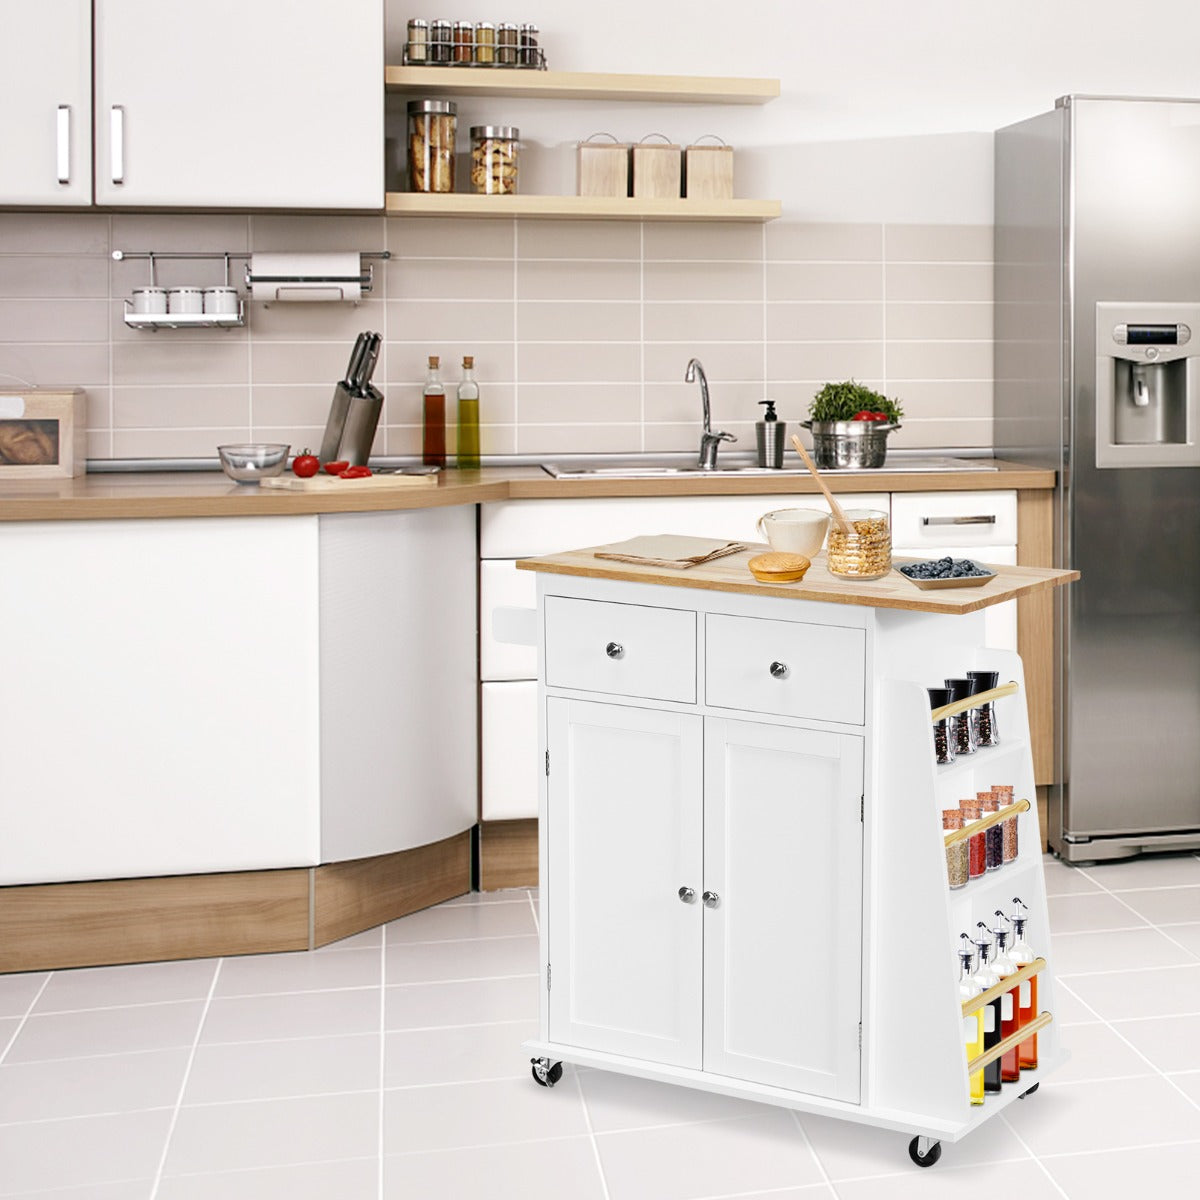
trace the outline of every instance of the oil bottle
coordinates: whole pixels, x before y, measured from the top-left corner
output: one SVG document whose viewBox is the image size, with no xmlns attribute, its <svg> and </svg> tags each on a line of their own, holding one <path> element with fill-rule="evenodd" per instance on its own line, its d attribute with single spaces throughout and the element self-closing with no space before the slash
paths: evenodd
<svg viewBox="0 0 1200 1200">
<path fill-rule="evenodd" d="M 959 995 L 961 1003 L 970 1000 L 981 992 L 982 988 L 973 978 L 975 951 L 969 937 L 964 932 L 958 953 L 961 970 L 959 981 Z M 963 1033 L 967 1062 L 983 1052 L 984 1009 L 980 1009 L 971 1015 L 963 1018 Z M 982 1069 L 969 1075 L 969 1092 L 971 1105 L 982 1105 L 984 1101 L 984 1074 Z"/>
<path fill-rule="evenodd" d="M 474 356 L 464 356 L 462 362 L 462 379 L 457 389 L 457 424 L 456 463 L 459 468 L 478 469 L 480 465 L 479 396 L 479 388 L 474 375 Z"/>
<path fill-rule="evenodd" d="M 978 965 L 972 977 L 982 990 L 987 990 L 1001 981 L 989 964 L 992 948 L 990 936 L 984 924 L 980 921 L 981 934 L 973 940 L 979 955 Z M 1001 1040 L 1000 997 L 996 997 L 984 1007 L 984 1051 L 990 1050 Z M 985 1093 L 997 1093 L 1001 1091 L 1001 1064 L 997 1058 L 983 1068 L 984 1078 Z"/>
<path fill-rule="evenodd" d="M 1009 918 L 1013 926 L 1015 941 L 1009 950 L 1009 955 L 1019 967 L 1027 965 L 1037 957 L 1025 941 L 1025 929 L 1028 918 L 1028 909 L 1018 897 L 1013 897 L 1014 910 Z M 1018 1014 L 1019 1026 L 1023 1027 L 1035 1020 L 1038 1014 L 1038 977 L 1036 973 L 1020 984 L 1018 990 Z M 1038 1036 L 1035 1032 L 1018 1046 L 1018 1062 L 1021 1070 L 1032 1070 L 1038 1067 Z"/>
<path fill-rule="evenodd" d="M 423 391 L 423 463 L 428 466 L 445 467 L 446 459 L 445 391 L 439 375 L 440 356 L 430 355 L 428 359 L 427 379 Z"/>
<path fill-rule="evenodd" d="M 991 966 L 1002 981 L 1016 974 L 1019 967 L 1007 950 L 1011 932 L 1004 914 L 997 909 L 995 913 L 996 923 L 991 929 L 996 949 Z M 1001 1037 L 1006 1038 L 1018 1032 L 1019 1025 L 1018 994 L 1019 984 L 1001 995 Z M 1014 1044 L 1000 1059 L 1002 1083 L 1019 1081 L 1020 1076 L 1018 1045 Z"/>
</svg>

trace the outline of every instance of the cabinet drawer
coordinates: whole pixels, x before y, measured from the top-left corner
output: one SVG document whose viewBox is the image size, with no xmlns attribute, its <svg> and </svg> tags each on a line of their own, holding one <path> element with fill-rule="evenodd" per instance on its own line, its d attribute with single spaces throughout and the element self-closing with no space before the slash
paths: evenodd
<svg viewBox="0 0 1200 1200">
<path fill-rule="evenodd" d="M 696 702 L 696 614 L 690 611 L 550 596 L 545 599 L 546 677 L 547 686 L 688 703 Z"/>
<path fill-rule="evenodd" d="M 861 725 L 865 719 L 865 633 L 863 629 L 711 614 L 706 617 L 706 703 L 710 706 Z"/>
<path fill-rule="evenodd" d="M 1017 505 L 1015 491 L 979 491 L 975 492 L 899 493 L 892 496 L 892 527 L 893 545 L 928 547 L 931 556 L 943 545 L 970 547 L 993 545 L 1015 545 L 1017 538 Z"/>
</svg>

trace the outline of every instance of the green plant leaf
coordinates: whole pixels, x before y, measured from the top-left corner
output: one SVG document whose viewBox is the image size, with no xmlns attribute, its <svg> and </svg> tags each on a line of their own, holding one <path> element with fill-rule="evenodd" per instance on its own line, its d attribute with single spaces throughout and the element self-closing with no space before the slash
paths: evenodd
<svg viewBox="0 0 1200 1200">
<path fill-rule="evenodd" d="M 840 382 L 827 382 L 816 394 L 809 407 L 809 418 L 814 421 L 849 421 L 860 411 L 866 410 L 886 413 L 890 422 L 898 423 L 904 413 L 899 402 L 891 399 L 853 380 Z"/>
</svg>

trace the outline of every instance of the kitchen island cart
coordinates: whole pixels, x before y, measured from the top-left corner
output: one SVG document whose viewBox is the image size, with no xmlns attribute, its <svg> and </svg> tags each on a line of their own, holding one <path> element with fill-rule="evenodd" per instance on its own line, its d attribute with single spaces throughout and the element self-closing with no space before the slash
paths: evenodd
<svg viewBox="0 0 1200 1200">
<path fill-rule="evenodd" d="M 991 605 L 1070 582 L 1076 573 L 1006 566 L 979 587 L 920 591 L 896 572 L 872 583 L 834 578 L 819 555 L 803 580 L 783 585 L 756 582 L 745 565 L 757 548 L 685 570 L 600 559 L 589 549 L 520 561 L 538 575 L 539 715 L 543 764 L 539 826 L 541 1001 L 532 1075 L 547 1087 L 560 1079 L 563 1060 L 911 1133 L 910 1155 L 921 1165 L 1038 1085 L 1063 1059 L 1053 1018 L 1054 987 L 1041 853 L 1021 658 L 983 645 L 983 611 Z M 959 934 L 994 925 L 1018 896 L 1028 908 L 1028 940 L 1040 956 L 996 989 L 964 1002 L 957 979 Z M 938 766 L 933 721 L 960 714 L 931 711 L 927 689 L 970 670 L 996 672 L 1000 684 L 961 708 L 987 703 L 1000 743 Z M 1008 820 L 1018 839 L 1009 860 L 951 890 L 948 847 Z M 1036 1066 L 972 1104 L 968 1079 L 1036 1034 L 1041 1041 Z M 1000 788 L 1000 813 L 944 834 L 941 811 Z M 1018 1032 L 999 1042 L 999 998 L 1017 1004 L 1016 986 L 1037 997 Z M 971 1050 L 972 1031 L 993 1006 L 998 1017 L 983 1054 Z"/>
</svg>

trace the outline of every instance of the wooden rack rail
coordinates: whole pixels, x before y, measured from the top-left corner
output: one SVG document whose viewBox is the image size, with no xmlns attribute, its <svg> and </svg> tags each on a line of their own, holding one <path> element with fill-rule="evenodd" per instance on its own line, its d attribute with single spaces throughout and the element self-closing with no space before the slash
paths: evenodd
<svg viewBox="0 0 1200 1200">
<path fill-rule="evenodd" d="M 969 1016 L 1047 967 L 1045 957 L 1039 957 L 1002 981 L 962 1003 L 962 1013 L 964 1017 Z"/>
<path fill-rule="evenodd" d="M 1024 798 L 1010 805 L 1003 807 L 996 812 L 965 825 L 960 829 L 951 831 L 944 836 L 945 847 L 949 847 L 961 841 L 967 840 L 989 828 L 1031 808 L 1031 803 Z"/>
<path fill-rule="evenodd" d="M 1023 1028 L 1003 1039 L 988 1050 L 968 1061 L 967 1066 L 968 1074 L 973 1074 L 1028 1039 L 1053 1021 L 1052 1014 L 1045 1011 Z"/>
<path fill-rule="evenodd" d="M 1003 697 L 1015 694 L 1019 689 L 1018 682 L 1011 681 L 995 688 L 981 692 L 959 701 L 931 710 L 931 720 L 935 723 L 950 716 L 956 715 Z"/>
</svg>

